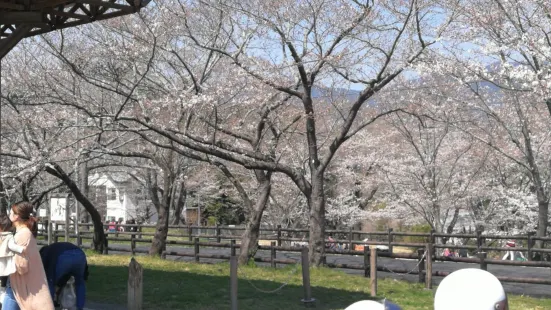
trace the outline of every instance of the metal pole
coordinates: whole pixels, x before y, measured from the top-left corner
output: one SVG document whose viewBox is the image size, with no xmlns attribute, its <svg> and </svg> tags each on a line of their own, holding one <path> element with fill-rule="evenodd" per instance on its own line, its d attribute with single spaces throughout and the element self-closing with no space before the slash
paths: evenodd
<svg viewBox="0 0 551 310">
<path fill-rule="evenodd" d="M 231 306 L 231 310 L 237 310 L 238 308 L 237 296 L 238 294 L 238 277 L 237 272 L 238 264 L 237 257 L 235 256 L 231 256 L 230 259 L 230 292 Z"/>
</svg>

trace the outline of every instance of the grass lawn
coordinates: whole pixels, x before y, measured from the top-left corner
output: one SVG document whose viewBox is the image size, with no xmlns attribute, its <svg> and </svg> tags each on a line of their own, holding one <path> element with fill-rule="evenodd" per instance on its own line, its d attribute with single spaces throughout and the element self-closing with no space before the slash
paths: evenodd
<svg viewBox="0 0 551 310">
<path fill-rule="evenodd" d="M 140 256 L 136 258 L 144 267 L 144 297 L 145 309 L 226 309 L 230 308 L 229 287 L 229 263 L 211 264 L 200 264 L 162 260 L 158 258 Z M 239 292 L 239 309 L 283 309 L 288 310 L 305 308 L 300 301 L 303 296 L 301 270 L 292 266 L 276 270 L 269 268 L 248 266 L 240 267 L 238 288 Z M 313 268 L 311 272 L 312 295 L 317 300 L 316 309 L 343 309 L 355 301 L 369 299 L 369 279 L 325 268 Z M 102 256 L 87 252 L 90 265 L 90 273 L 87 295 L 90 301 L 123 305 L 126 301 L 129 256 L 119 255 Z M 385 297 L 397 303 L 404 309 L 432 309 L 433 292 L 423 289 L 422 285 L 392 280 L 379 280 L 379 293 L 381 298 Z M 520 296 L 510 296 L 510 309 L 551 309 L 551 299 L 538 299 Z M 289 284 L 276 293 L 268 294 L 256 291 L 252 285 L 264 290 L 273 290 L 288 280 Z"/>
</svg>

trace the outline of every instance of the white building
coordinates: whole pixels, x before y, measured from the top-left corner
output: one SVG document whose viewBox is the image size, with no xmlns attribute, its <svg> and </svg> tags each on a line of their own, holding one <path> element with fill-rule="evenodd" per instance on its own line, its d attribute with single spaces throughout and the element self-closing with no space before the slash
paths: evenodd
<svg viewBox="0 0 551 310">
<path fill-rule="evenodd" d="M 157 222 L 157 215 L 155 209 L 145 193 L 143 185 L 136 180 L 124 173 L 106 173 L 100 174 L 96 173 L 88 178 L 90 199 L 93 200 L 104 220 L 117 220 L 121 219 L 125 222 L 131 219 L 141 222 Z"/>
</svg>

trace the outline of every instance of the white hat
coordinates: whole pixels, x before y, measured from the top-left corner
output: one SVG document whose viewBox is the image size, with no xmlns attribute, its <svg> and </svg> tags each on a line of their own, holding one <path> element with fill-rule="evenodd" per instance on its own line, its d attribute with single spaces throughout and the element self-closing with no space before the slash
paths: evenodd
<svg viewBox="0 0 551 310">
<path fill-rule="evenodd" d="M 508 306 L 506 294 L 499 280 L 493 275 L 486 271 L 478 269 L 469 268 L 459 270 L 452 273 L 443 279 L 436 292 L 434 303 L 434 310 L 507 310 Z"/>
</svg>

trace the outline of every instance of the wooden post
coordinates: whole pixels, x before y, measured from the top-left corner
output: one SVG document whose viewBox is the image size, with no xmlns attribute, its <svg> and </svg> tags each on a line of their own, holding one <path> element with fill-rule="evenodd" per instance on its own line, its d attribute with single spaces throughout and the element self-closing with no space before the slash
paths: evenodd
<svg viewBox="0 0 551 310">
<path fill-rule="evenodd" d="M 535 232 L 528 232 L 527 247 L 527 259 L 528 261 L 532 261 L 533 259 L 533 253 L 532 249 L 535 243 L 535 242 L 533 239 Z"/>
<path fill-rule="evenodd" d="M 199 251 L 199 238 L 195 238 L 194 241 L 194 250 L 195 262 L 200 262 L 199 255 L 198 257 Z"/>
<path fill-rule="evenodd" d="M 426 251 L 427 251 L 425 260 L 426 262 L 425 271 L 426 269 L 425 283 L 425 287 L 428 289 L 432 289 L 432 268 L 433 248 L 433 244 L 430 243 L 426 245 Z"/>
<path fill-rule="evenodd" d="M 81 233 L 79 230 L 77 233 L 77 237 L 76 239 L 78 248 L 79 247 L 83 246 L 82 245 L 82 240 Z"/>
<path fill-rule="evenodd" d="M 353 242 L 352 244 L 353 238 L 352 227 L 349 228 L 348 237 L 348 250 L 349 252 L 353 250 Z"/>
<path fill-rule="evenodd" d="M 231 310 L 237 310 L 238 308 L 238 277 L 237 273 L 238 269 L 238 261 L 236 256 L 232 255 L 230 258 L 230 292 L 231 306 Z"/>
<path fill-rule="evenodd" d="M 133 238 L 131 241 L 131 251 L 132 255 L 135 255 L 136 242 Z"/>
<path fill-rule="evenodd" d="M 426 275 L 424 274 L 425 264 L 425 257 L 424 252 L 425 254 L 426 249 L 418 249 L 418 258 L 419 256 L 418 265 L 418 270 L 419 274 L 418 275 L 418 279 L 419 283 L 424 283 Z"/>
<path fill-rule="evenodd" d="M 70 224 L 70 210 L 69 206 L 70 198 L 70 193 L 67 197 L 65 207 L 65 217 L 64 232 L 65 242 L 69 242 L 69 236 L 70 232 L 69 228 Z M 75 202 L 76 204 L 76 199 Z"/>
<path fill-rule="evenodd" d="M 370 277 L 370 258 L 369 245 L 364 245 L 364 253 L 363 251 L 364 257 L 364 277 Z"/>
<path fill-rule="evenodd" d="M 54 243 L 57 243 L 59 239 L 59 235 L 58 233 L 59 229 L 59 225 L 57 222 L 55 225 L 55 229 L 53 233 L 54 233 Z"/>
<path fill-rule="evenodd" d="M 143 269 L 141 265 L 133 258 L 132 258 L 129 265 L 128 286 L 128 293 L 127 300 L 128 310 L 139 310 L 143 309 L 143 298 L 142 300 L 143 292 Z"/>
<path fill-rule="evenodd" d="M 142 239 L 142 226 L 141 224 L 137 227 L 138 233 L 139 231 L 138 238 L 141 239 Z"/>
<path fill-rule="evenodd" d="M 50 220 L 48 223 L 49 227 L 48 225 L 48 245 L 52 244 L 53 240 L 52 239 L 54 226 L 52 222 Z"/>
<path fill-rule="evenodd" d="M 276 247 L 276 243 L 277 242 L 273 241 L 271 243 L 271 266 L 272 268 L 276 268 L 276 261 L 275 263 L 276 255 L 276 250 L 275 245 Z"/>
<path fill-rule="evenodd" d="M 220 238 L 221 233 L 221 230 L 217 223 L 215 229 L 216 238 L 216 242 L 219 243 L 221 242 L 221 236 Z"/>
<path fill-rule="evenodd" d="M 281 235 L 281 225 L 277 225 L 277 242 L 278 246 L 282 246 Z"/>
<path fill-rule="evenodd" d="M 390 228 L 388 230 L 388 241 L 389 253 L 392 254 L 393 252 L 393 247 L 391 243 L 393 242 L 393 233 L 392 235 L 393 230 L 394 229 Z"/>
<path fill-rule="evenodd" d="M 479 252 L 478 255 L 480 259 L 480 269 L 483 270 L 487 271 L 487 262 L 486 264 L 485 260 L 487 256 L 487 253 L 485 252 Z"/>
<path fill-rule="evenodd" d="M 312 303 L 316 301 L 315 300 L 311 295 L 310 278 L 309 268 L 308 251 L 309 251 L 307 247 L 303 247 L 301 251 L 302 274 L 303 282 L 304 293 L 304 297 L 301 301 L 307 305 Z"/>
<path fill-rule="evenodd" d="M 370 249 L 370 276 L 371 297 L 376 297 L 377 293 L 377 249 L 378 248 L 374 247 Z"/>
<path fill-rule="evenodd" d="M 191 225 L 188 225 L 188 241 L 193 241 L 192 233 L 193 231 Z"/>
<path fill-rule="evenodd" d="M 236 256 L 236 240 L 232 239 L 231 241 L 230 239 L 230 251 L 231 256 Z"/>
</svg>

